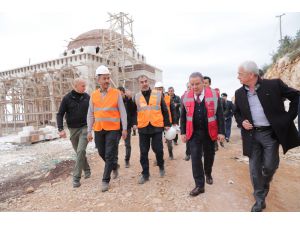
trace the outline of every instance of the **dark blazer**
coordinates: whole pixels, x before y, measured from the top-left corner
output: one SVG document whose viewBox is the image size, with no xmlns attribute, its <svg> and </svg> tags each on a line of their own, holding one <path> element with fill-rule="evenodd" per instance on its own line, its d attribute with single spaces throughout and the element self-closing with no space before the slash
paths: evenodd
<svg viewBox="0 0 300 225">
<path fill-rule="evenodd" d="M 268 80 L 259 78 L 256 91 L 266 117 L 270 123 L 274 133 L 274 138 L 276 138 L 282 146 L 284 154 L 290 149 L 300 145 L 300 140 L 297 134 L 297 130 L 293 121 L 297 115 L 297 110 L 299 98 L 299 91 L 289 87 L 279 79 Z M 241 129 L 243 144 L 243 154 L 247 156 L 251 156 L 253 137 L 253 130 L 247 130 L 242 127 L 242 122 L 247 119 L 253 125 L 253 120 L 251 114 L 247 94 L 245 87 L 242 87 L 235 92 L 235 106 L 234 115 L 238 125 Z M 289 112 L 285 111 L 283 98 L 290 99 L 290 103 Z"/>
<path fill-rule="evenodd" d="M 133 98 L 128 98 L 126 95 L 125 98 L 123 98 L 124 105 L 126 110 L 127 116 L 127 129 L 129 129 L 133 127 L 134 123 L 135 120 L 136 122 L 136 116 L 137 116 L 133 100 L 131 99 Z"/>
<path fill-rule="evenodd" d="M 226 120 L 232 118 L 233 116 L 234 105 L 233 105 L 232 101 L 227 100 L 226 103 L 223 99 L 222 102 L 222 103 L 224 115 L 224 119 Z"/>
</svg>

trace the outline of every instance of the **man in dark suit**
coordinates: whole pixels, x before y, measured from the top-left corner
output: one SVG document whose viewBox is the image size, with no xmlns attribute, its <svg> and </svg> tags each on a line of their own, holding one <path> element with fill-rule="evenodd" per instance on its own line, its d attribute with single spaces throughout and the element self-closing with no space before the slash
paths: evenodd
<svg viewBox="0 0 300 225">
<path fill-rule="evenodd" d="M 243 144 L 243 154 L 249 157 L 249 163 L 250 175 L 254 191 L 254 196 L 256 201 L 251 210 L 253 212 L 261 212 L 266 206 L 265 199 L 269 191 L 270 183 L 275 172 L 279 165 L 279 144 L 281 144 L 285 154 L 290 149 L 300 145 L 300 140 L 297 133 L 297 130 L 293 122 L 297 114 L 297 110 L 299 98 L 299 91 L 289 87 L 279 79 L 268 80 L 260 78 L 257 66 L 254 61 L 246 61 L 239 66 L 238 73 L 238 78 L 243 86 L 235 92 L 235 110 L 234 114 L 238 125 L 241 129 Z M 286 113 L 282 98 L 290 99 L 289 111 Z"/>
<path fill-rule="evenodd" d="M 204 87 L 204 79 L 200 72 L 193 72 L 188 79 L 191 86 L 191 90 L 185 93 L 182 99 L 183 104 L 180 111 L 182 112 L 180 120 L 181 127 L 181 137 L 183 143 L 188 142 L 191 153 L 193 175 L 195 182 L 195 188 L 190 193 L 191 196 L 197 196 L 205 191 L 204 187 L 205 183 L 212 184 L 213 182 L 212 173 L 212 169 L 214 161 L 214 146 L 213 142 L 217 140 L 224 141 L 224 121 L 223 112 L 219 97 L 215 90 L 208 87 Z M 203 169 L 202 156 L 204 152 L 204 167 Z"/>
<path fill-rule="evenodd" d="M 233 113 L 233 109 L 234 107 L 232 101 L 227 100 L 227 95 L 226 93 L 222 93 L 221 95 L 222 99 L 222 103 L 224 116 L 225 122 L 225 139 L 228 143 L 230 138 L 231 133 L 231 129 Z"/>
</svg>

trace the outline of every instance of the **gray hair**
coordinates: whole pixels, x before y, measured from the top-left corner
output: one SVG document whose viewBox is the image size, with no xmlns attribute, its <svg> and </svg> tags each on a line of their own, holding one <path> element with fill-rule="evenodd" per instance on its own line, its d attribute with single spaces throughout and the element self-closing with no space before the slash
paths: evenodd
<svg viewBox="0 0 300 225">
<path fill-rule="evenodd" d="M 202 82 L 203 80 L 204 79 L 202 74 L 199 72 L 193 72 L 189 77 L 189 79 L 193 78 L 197 78 L 197 77 L 201 79 Z"/>
<path fill-rule="evenodd" d="M 240 67 L 244 69 L 247 72 L 253 73 L 257 75 L 259 75 L 259 70 L 256 63 L 253 61 L 247 60 L 249 61 L 246 61 L 240 64 Z"/>
<path fill-rule="evenodd" d="M 87 81 L 84 79 L 80 77 L 76 78 L 73 80 L 73 87 L 75 88 L 76 85 L 82 82 L 83 83 L 87 84 Z"/>
<path fill-rule="evenodd" d="M 144 75 L 139 75 L 137 78 L 138 82 L 141 78 L 147 78 L 145 79 L 149 80 L 148 76 Z"/>
</svg>

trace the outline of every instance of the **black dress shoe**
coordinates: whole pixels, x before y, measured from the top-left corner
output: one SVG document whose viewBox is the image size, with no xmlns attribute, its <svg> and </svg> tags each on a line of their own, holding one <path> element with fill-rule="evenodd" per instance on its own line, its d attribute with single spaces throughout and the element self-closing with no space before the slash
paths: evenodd
<svg viewBox="0 0 300 225">
<path fill-rule="evenodd" d="M 213 179 L 212 176 L 206 176 L 206 183 L 210 185 L 214 184 L 213 183 Z"/>
<path fill-rule="evenodd" d="M 200 188 L 202 187 L 196 187 L 190 192 L 190 196 L 196 196 L 200 194 L 205 192 L 205 191 L 204 187 Z"/>
<path fill-rule="evenodd" d="M 252 206 L 251 211 L 252 212 L 262 212 L 262 210 L 266 208 L 266 204 L 265 201 L 259 203 L 257 202 Z"/>
</svg>

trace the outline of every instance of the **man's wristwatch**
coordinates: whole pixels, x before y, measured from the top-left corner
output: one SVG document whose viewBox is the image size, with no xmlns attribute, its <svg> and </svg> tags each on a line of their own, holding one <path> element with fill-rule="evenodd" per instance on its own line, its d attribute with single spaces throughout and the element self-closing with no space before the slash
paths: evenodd
<svg viewBox="0 0 300 225">
<path fill-rule="evenodd" d="M 65 129 L 59 128 L 58 129 L 59 133 L 60 132 L 64 130 Z"/>
</svg>

